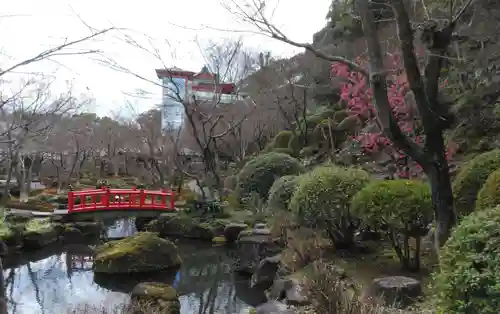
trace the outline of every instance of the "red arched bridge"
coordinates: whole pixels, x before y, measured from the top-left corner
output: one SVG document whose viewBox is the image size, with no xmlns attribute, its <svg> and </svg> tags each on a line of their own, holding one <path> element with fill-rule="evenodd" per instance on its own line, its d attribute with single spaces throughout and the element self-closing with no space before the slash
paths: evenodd
<svg viewBox="0 0 500 314">
<path fill-rule="evenodd" d="M 73 191 L 68 192 L 68 214 L 99 211 L 114 210 L 126 210 L 137 211 L 144 210 L 171 211 L 175 211 L 175 203 L 174 192 L 168 191 L 164 189 L 158 191 L 139 189 L 119 189 L 104 188 L 100 189 Z"/>
</svg>

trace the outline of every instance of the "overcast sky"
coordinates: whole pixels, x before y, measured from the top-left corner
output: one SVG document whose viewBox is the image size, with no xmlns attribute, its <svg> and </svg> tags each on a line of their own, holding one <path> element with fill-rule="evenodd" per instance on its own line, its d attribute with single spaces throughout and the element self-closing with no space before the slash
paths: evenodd
<svg viewBox="0 0 500 314">
<path fill-rule="evenodd" d="M 74 0 L 18 0 L 14 1 L 2 1 L 0 8 L 0 68 L 5 68 L 52 46 L 90 34 L 85 24 L 97 29 L 113 26 L 128 29 L 121 32 L 113 32 L 87 43 L 79 45 L 77 49 L 100 49 L 107 58 L 112 58 L 121 65 L 152 80 L 156 79 L 154 69 L 163 67 L 161 62 L 148 54 L 121 41 L 126 33 L 145 46 L 149 44 L 144 34 L 150 37 L 153 45 L 158 48 L 167 66 L 176 66 L 195 71 L 203 66 L 203 58 L 196 42 L 216 41 L 226 38 L 244 36 L 245 45 L 261 50 L 271 51 L 275 56 L 291 56 L 301 50 L 258 35 L 240 32 L 243 30 L 255 30 L 249 25 L 242 24 L 221 5 L 221 0 L 189 0 L 173 1 L 143 0 L 139 1 L 97 0 L 78 1 Z M 38 71 L 53 75 L 57 78 L 57 90 L 63 90 L 67 80 L 72 81 L 77 93 L 87 92 L 95 98 L 94 110 L 100 115 L 107 115 L 111 111 L 122 111 L 127 100 L 133 103 L 136 111 L 144 111 L 159 103 L 161 95 L 161 88 L 129 75 L 117 72 L 96 62 L 95 56 L 58 57 L 55 61 L 44 61 L 35 65 L 18 69 L 15 78 L 22 76 L 23 72 Z M 281 0 L 271 20 L 289 37 L 302 42 L 311 42 L 313 34 L 325 25 L 325 18 L 331 0 Z M 126 96 L 138 89 L 145 90 L 155 96 L 144 99 Z M 234 0 L 243 3 L 248 0 Z"/>
</svg>

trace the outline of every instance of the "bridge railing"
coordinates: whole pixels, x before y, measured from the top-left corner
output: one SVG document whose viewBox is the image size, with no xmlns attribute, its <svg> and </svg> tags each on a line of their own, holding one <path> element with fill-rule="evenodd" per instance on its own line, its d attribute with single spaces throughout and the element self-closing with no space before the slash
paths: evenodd
<svg viewBox="0 0 500 314">
<path fill-rule="evenodd" d="M 73 191 L 68 192 L 68 213 L 77 212 L 89 212 L 98 210 L 117 209 L 156 209 L 173 210 L 175 206 L 175 193 L 164 189 L 158 191 L 132 188 L 134 189 L 112 189 L 104 187 L 100 189 Z"/>
</svg>

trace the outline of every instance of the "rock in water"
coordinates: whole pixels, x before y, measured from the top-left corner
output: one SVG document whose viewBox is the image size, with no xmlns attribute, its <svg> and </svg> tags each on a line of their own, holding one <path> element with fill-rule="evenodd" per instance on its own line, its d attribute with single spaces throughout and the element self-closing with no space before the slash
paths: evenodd
<svg viewBox="0 0 500 314">
<path fill-rule="evenodd" d="M 155 233 L 147 232 L 142 232 L 121 240 L 113 241 L 107 243 L 95 249 L 94 271 L 98 273 L 136 273 L 156 271 L 178 266 L 182 263 L 177 248 L 170 240 L 159 238 Z"/>
<path fill-rule="evenodd" d="M 224 235 L 228 243 L 233 243 L 237 240 L 240 233 L 244 230 L 248 228 L 248 225 L 246 224 L 234 223 L 230 223 L 225 227 L 224 231 Z"/>
<path fill-rule="evenodd" d="M 159 311 L 160 313 L 171 314 L 180 314 L 180 303 L 178 297 L 177 291 L 169 285 L 164 283 L 148 282 L 144 282 L 135 286 L 131 294 L 132 304 L 133 308 L 143 311 L 147 309 L 153 311 Z"/>
</svg>

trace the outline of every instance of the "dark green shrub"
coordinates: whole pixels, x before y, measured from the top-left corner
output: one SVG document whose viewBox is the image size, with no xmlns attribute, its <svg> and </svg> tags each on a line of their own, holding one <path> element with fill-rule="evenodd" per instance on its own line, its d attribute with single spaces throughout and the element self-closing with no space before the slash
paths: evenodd
<svg viewBox="0 0 500 314">
<path fill-rule="evenodd" d="M 458 214 L 462 215 L 466 215 L 470 213 L 474 210 L 477 197 L 479 191 L 491 173 L 500 167 L 500 148 L 492 151 L 478 155 L 469 161 L 458 173 L 453 183 L 453 189 L 455 200 L 455 207 Z"/>
<path fill-rule="evenodd" d="M 300 162 L 300 161 L 286 154 L 272 152 L 270 153 L 260 155 L 248 162 L 240 171 L 237 178 L 237 192 L 240 199 L 247 197 L 253 192 L 258 194 L 263 200 L 267 200 L 269 190 L 276 178 L 277 178 L 287 175 L 295 175 L 305 172 L 305 168 Z"/>
<path fill-rule="evenodd" d="M 450 237 L 443 247 L 440 254 L 440 268 L 434 275 L 434 285 L 437 304 L 439 313 L 470 314 L 468 313 L 497 314 L 500 308 L 500 213 L 500 206 L 486 210 L 474 212 L 462 220 L 452 233 Z"/>
<path fill-rule="evenodd" d="M 318 147 L 314 146 L 308 146 L 301 149 L 299 156 L 300 155 L 302 157 L 307 157 L 312 156 L 318 152 Z"/>
<path fill-rule="evenodd" d="M 421 237 L 425 236 L 428 232 L 427 226 L 433 221 L 433 209 L 432 205 L 431 192 L 428 184 L 420 181 L 404 180 L 389 180 L 387 181 L 373 181 L 357 193 L 352 199 L 351 208 L 354 214 L 361 219 L 363 223 L 373 228 L 387 230 L 387 233 L 392 242 L 394 249 L 404 268 L 411 270 L 420 270 L 420 249 Z M 409 238 L 414 238 L 416 243 L 413 257 L 409 244 Z"/>
<path fill-rule="evenodd" d="M 235 188 L 237 183 L 237 179 L 236 176 L 232 175 L 228 176 L 224 179 L 224 188 L 232 190 L 236 189 Z"/>
<path fill-rule="evenodd" d="M 288 210 L 288 205 L 297 185 L 298 180 L 298 176 L 288 175 L 290 176 L 284 176 L 276 180 L 271 187 L 269 191 L 269 196 L 268 200 L 267 207 L 272 210 Z"/>
<path fill-rule="evenodd" d="M 496 205 L 500 205 L 500 168 L 490 174 L 487 179 L 485 183 L 479 192 L 476 203 L 476 210 L 483 210 L 489 208 L 495 207 Z"/>
<path fill-rule="evenodd" d="M 289 205 L 290 208 L 306 226 L 324 229 L 330 238 L 338 248 L 352 246 L 354 233 L 357 226 L 357 219 L 351 215 L 350 208 L 350 199 L 369 182 L 369 174 L 363 170 L 355 168 L 347 168 L 335 166 L 323 166 L 317 168 L 306 174 L 302 175 L 298 181 L 297 187 Z"/>
<path fill-rule="evenodd" d="M 294 134 L 290 131 L 280 131 L 275 137 L 273 141 L 273 147 L 274 149 L 279 148 L 288 148 L 288 144 L 290 140 L 290 139 L 293 135 Z"/>
<path fill-rule="evenodd" d="M 272 152 L 277 153 L 281 153 L 286 154 L 292 156 L 294 155 L 294 151 L 292 149 L 288 148 L 276 148 L 272 150 L 274 151 Z"/>
</svg>

